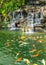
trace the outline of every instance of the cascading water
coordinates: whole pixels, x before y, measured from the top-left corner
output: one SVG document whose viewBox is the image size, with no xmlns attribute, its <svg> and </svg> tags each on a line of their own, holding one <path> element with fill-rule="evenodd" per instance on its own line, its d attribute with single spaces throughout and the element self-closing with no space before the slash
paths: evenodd
<svg viewBox="0 0 46 65">
<path fill-rule="evenodd" d="M 33 31 L 33 26 L 35 26 L 33 25 L 33 17 L 34 17 L 34 13 L 32 13 L 30 12 L 29 15 L 27 16 L 27 27 L 29 27 L 29 29 L 27 28 L 26 33 L 34 33 L 34 31 Z M 30 13 L 31 13 L 31 14 Z"/>
<path fill-rule="evenodd" d="M 41 19 L 43 19 L 43 9 L 40 9 L 40 18 L 38 15 L 39 13 L 38 12 L 34 12 L 33 10 L 33 12 L 29 11 L 26 19 L 28 20 L 24 21 L 27 23 L 24 24 L 26 24 L 25 28 L 26 28 L 25 32 L 28 33 L 34 33 L 33 29 L 34 31 L 34 25 L 40 24 L 41 23 Z M 23 12 L 19 12 L 15 18 L 16 12 L 13 11 L 13 15 L 12 18 L 13 16 L 12 20 L 9 21 L 11 21 L 10 24 L 11 27 L 10 30 L 15 30 L 16 29 L 15 24 L 15 22 L 20 22 L 20 23 L 25 19 L 22 13 Z M 35 15 L 34 16 L 34 14 L 35 14 Z"/>
<path fill-rule="evenodd" d="M 27 18 L 27 26 L 28 28 L 29 25 L 30 29 L 27 29 L 26 32 L 27 33 L 33 33 L 34 32 L 33 29 L 34 31 L 34 26 L 41 23 L 41 19 L 45 18 L 43 16 L 43 9 L 41 7 L 40 12 L 40 18 L 39 16 L 39 12 L 29 12 Z"/>
<path fill-rule="evenodd" d="M 43 8 L 41 8 L 41 19 L 43 19 L 44 18 L 43 13 Z"/>
<path fill-rule="evenodd" d="M 13 22 L 15 19 L 15 11 L 13 11 Z"/>
<path fill-rule="evenodd" d="M 23 17 L 22 12 L 19 12 L 19 15 L 18 13 L 15 19 L 15 13 L 17 12 L 13 12 L 12 20 L 11 21 L 10 26 L 11 26 L 10 30 L 16 30 L 17 29 L 15 25 L 15 23 L 20 21 L 20 23 L 23 19 Z"/>
<path fill-rule="evenodd" d="M 15 11 L 13 11 L 12 16 L 12 19 L 10 17 L 10 24 L 9 22 L 8 26 L 9 30 L 15 30 L 16 29 L 15 24 L 16 20 L 15 15 Z M 9 13 L 9 18 L 10 16 L 11 17 L 11 16 Z"/>
<path fill-rule="evenodd" d="M 36 13 L 35 16 L 35 24 L 40 24 L 41 22 L 39 16 L 38 18 L 38 13 Z"/>
</svg>

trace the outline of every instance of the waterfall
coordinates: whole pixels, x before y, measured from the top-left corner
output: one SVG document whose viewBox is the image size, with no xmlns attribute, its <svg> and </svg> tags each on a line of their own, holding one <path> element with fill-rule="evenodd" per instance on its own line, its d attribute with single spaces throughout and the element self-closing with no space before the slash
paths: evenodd
<svg viewBox="0 0 46 65">
<path fill-rule="evenodd" d="M 43 19 L 44 18 L 43 13 L 43 8 L 41 8 L 41 19 Z"/>
<path fill-rule="evenodd" d="M 22 11 L 21 13 L 21 18 L 23 18 Z"/>
<path fill-rule="evenodd" d="M 15 11 L 13 11 L 13 22 L 15 19 Z"/>
<path fill-rule="evenodd" d="M 33 33 L 33 28 L 34 24 L 33 26 L 33 20 L 34 14 L 30 12 L 27 17 L 27 27 L 28 27 L 30 28 L 26 30 L 26 33 Z M 31 13 L 31 14 L 30 15 L 30 13 Z"/>
<path fill-rule="evenodd" d="M 16 29 L 15 24 L 16 20 L 15 15 L 16 12 L 14 10 L 11 16 L 11 13 L 8 14 L 8 15 L 10 18 L 10 23 L 8 24 L 8 28 L 11 30 L 15 30 Z M 11 18 L 12 17 L 12 20 Z"/>
<path fill-rule="evenodd" d="M 38 18 L 38 13 L 36 11 L 35 16 L 35 24 L 39 24 L 40 22 L 40 18 Z"/>
</svg>

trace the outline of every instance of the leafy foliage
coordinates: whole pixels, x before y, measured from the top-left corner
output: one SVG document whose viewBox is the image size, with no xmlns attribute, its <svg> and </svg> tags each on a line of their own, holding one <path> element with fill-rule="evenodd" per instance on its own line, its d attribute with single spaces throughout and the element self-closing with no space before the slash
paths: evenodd
<svg viewBox="0 0 46 65">
<path fill-rule="evenodd" d="M 18 8 L 20 8 L 18 7 L 24 5 L 25 0 L 4 0 L 6 1 L 2 0 L 0 2 L 0 13 L 2 13 L 5 17 L 6 13 L 16 10 Z"/>
<path fill-rule="evenodd" d="M 1 33 L 0 31 L 0 53 L 1 59 L 0 60 L 0 64 L 4 65 L 8 64 L 6 65 L 12 64 L 10 65 L 36 65 L 34 64 L 39 65 L 43 65 L 41 61 L 43 59 L 43 55 L 45 60 L 46 56 L 45 58 L 46 53 L 45 48 L 46 47 L 45 43 L 46 43 L 45 37 L 46 39 L 46 34 L 40 35 L 29 35 L 31 36 L 26 35 L 22 35 L 22 34 L 18 32 L 13 32 L 15 31 L 11 32 L 9 31 L 8 33 L 8 30 L 6 34 L 6 31 L 2 31 Z M 6 59 L 6 63 L 5 61 Z M 43 39 L 43 37 L 44 37 L 44 38 Z M 41 41 L 42 41 L 42 42 L 41 43 Z M 3 62 L 3 60 L 4 60 L 4 61 Z M 8 63 L 8 62 L 9 62 L 10 63 Z"/>
</svg>

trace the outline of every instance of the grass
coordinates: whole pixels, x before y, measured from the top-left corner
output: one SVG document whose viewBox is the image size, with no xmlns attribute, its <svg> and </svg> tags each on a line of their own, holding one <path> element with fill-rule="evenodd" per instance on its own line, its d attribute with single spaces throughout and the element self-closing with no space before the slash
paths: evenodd
<svg viewBox="0 0 46 65">
<path fill-rule="evenodd" d="M 41 33 L 37 33 L 30 35 L 22 34 L 21 32 L 9 31 L 0 31 L 0 65 L 43 65 L 41 61 L 43 58 L 46 60 L 46 33 L 42 33 L 41 35 Z"/>
</svg>

